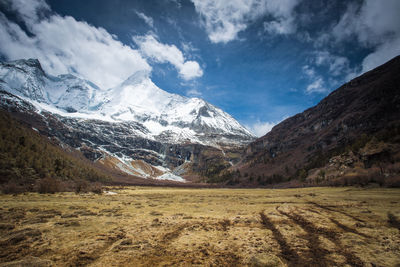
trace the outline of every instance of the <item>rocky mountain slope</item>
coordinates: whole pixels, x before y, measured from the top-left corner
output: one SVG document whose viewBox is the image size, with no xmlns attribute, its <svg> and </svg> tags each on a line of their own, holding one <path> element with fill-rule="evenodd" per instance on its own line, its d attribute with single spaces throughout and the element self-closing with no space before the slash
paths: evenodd
<svg viewBox="0 0 400 267">
<path fill-rule="evenodd" d="M 366 175 L 374 170 L 386 177 L 397 175 L 400 171 L 400 165 L 395 162 L 400 162 L 400 57 L 396 57 L 385 64 L 352 80 L 334 91 L 317 105 L 278 124 L 267 134 L 248 145 L 240 163 L 231 168 L 231 173 L 225 177 L 230 182 L 266 184 L 288 181 L 292 179 L 305 180 L 334 180 L 347 175 L 354 176 Z"/>
<path fill-rule="evenodd" d="M 42 134 L 56 139 L 59 143 L 80 150 L 91 160 L 101 162 L 105 165 L 137 176 L 184 181 L 183 176 L 195 178 L 226 168 L 237 161 L 240 150 L 246 144 L 254 140 L 254 136 L 229 115 L 216 107 L 198 98 L 188 98 L 163 91 L 154 84 L 146 72 L 135 73 L 120 85 L 109 89 L 101 89 L 91 82 L 71 75 L 50 76 L 44 72 L 38 60 L 30 59 L 4 63 L 0 63 L 0 91 L 1 97 L 0 106 L 32 126 Z"/>
</svg>

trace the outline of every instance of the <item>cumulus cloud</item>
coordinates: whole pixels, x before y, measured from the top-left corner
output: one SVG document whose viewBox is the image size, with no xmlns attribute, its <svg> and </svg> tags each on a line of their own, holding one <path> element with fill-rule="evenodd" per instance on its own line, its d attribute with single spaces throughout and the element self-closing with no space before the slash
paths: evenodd
<svg viewBox="0 0 400 267">
<path fill-rule="evenodd" d="M 294 12 L 294 8 L 298 5 L 300 1 L 296 0 L 279 0 L 277 1 L 270 1 L 266 2 L 266 7 L 268 14 L 272 15 L 274 19 L 273 20 L 264 22 L 263 25 L 265 30 L 270 33 L 283 34 L 289 34 L 294 33 L 296 29 L 296 25 L 294 22 L 295 17 L 293 13 Z"/>
<path fill-rule="evenodd" d="M 116 37 L 108 33 L 105 29 L 92 26 L 85 22 L 78 21 L 68 16 L 64 17 L 54 14 L 42 19 L 37 15 L 44 8 L 48 8 L 43 1 L 23 1 L 25 5 L 20 5 L 20 0 L 14 2 L 13 8 L 31 31 L 29 35 L 17 24 L 9 20 L 0 11 L 0 53 L 9 60 L 24 58 L 38 58 L 45 70 L 51 74 L 56 75 L 66 73 L 72 73 L 90 80 L 96 83 L 101 87 L 108 88 L 118 84 L 137 71 L 150 71 L 151 67 L 138 51 L 121 43 Z"/>
<path fill-rule="evenodd" d="M 169 45 L 160 43 L 153 35 L 150 34 L 145 36 L 137 36 L 133 38 L 134 41 L 138 46 L 142 54 L 147 57 L 157 62 L 162 63 L 169 63 L 173 65 L 178 71 L 180 75 L 183 79 L 188 80 L 200 77 L 204 74 L 199 64 L 195 61 L 186 60 L 182 52 L 174 45 Z"/>
<path fill-rule="evenodd" d="M 272 128 L 278 123 L 270 122 L 262 122 L 258 120 L 252 124 L 246 125 L 245 127 L 251 132 L 258 137 L 264 136 L 266 134 L 272 130 Z"/>
<path fill-rule="evenodd" d="M 53 75 L 71 73 L 92 81 L 104 88 L 109 88 L 117 85 L 134 73 L 140 71 L 150 72 L 152 68 L 142 54 L 143 51 L 158 62 L 169 62 L 177 68 L 181 77 L 186 80 L 202 76 L 203 72 L 198 63 L 194 61 L 186 61 L 181 51 L 174 46 L 165 45 L 159 42 L 155 38 L 141 37 L 136 40 L 144 40 L 140 51 L 120 42 L 115 35 L 110 34 L 103 28 L 93 26 L 83 21 L 77 21 L 72 17 L 55 14 L 44 0 L 4 0 L 0 2 L 0 6 L 13 13 L 25 26 L 29 33 L 24 30 L 21 26 L 10 20 L 0 11 L 0 54 L 8 60 L 14 60 L 22 58 L 38 58 L 45 71 Z M 137 11 L 138 16 L 144 20 L 149 26 L 153 26 L 153 19 Z M 146 49 L 142 47 L 149 45 Z"/>
<path fill-rule="evenodd" d="M 375 51 L 367 56 L 363 61 L 362 64 L 362 72 L 365 72 L 370 70 L 384 63 L 394 57 L 398 55 L 400 55 L 400 36 L 387 43 L 384 43 L 376 47 Z"/>
<path fill-rule="evenodd" d="M 200 14 L 203 24 L 208 34 L 210 40 L 214 43 L 226 43 L 238 38 L 238 32 L 245 30 L 248 24 L 262 16 L 268 15 L 270 19 L 264 23 L 264 29 L 270 33 L 288 34 L 293 32 L 295 28 L 293 21 L 293 12 L 294 8 L 301 0 L 222 0 L 218 1 L 210 0 L 192 0 L 195 6 L 196 11 Z"/>
<path fill-rule="evenodd" d="M 23 0 L 3 0 L 0 2 L 0 6 L 4 6 L 8 10 L 16 12 L 17 17 L 21 20 L 25 22 L 27 27 L 31 26 L 33 23 L 37 23 L 44 15 L 44 13 L 50 12 L 51 10 L 48 4 L 43 0 L 38 0 L 34 1 L 30 0 L 27 1 Z"/>
<path fill-rule="evenodd" d="M 337 24 L 333 29 L 333 34 L 340 42 L 354 36 L 362 46 L 375 50 L 365 58 L 362 64 L 362 72 L 365 72 L 385 62 L 400 53 L 400 18 L 399 14 L 400 6 L 400 1 L 396 0 L 383 0 L 379 1 L 371 0 L 366 0 L 358 4 L 354 3 L 350 3 L 345 13 Z"/>
<path fill-rule="evenodd" d="M 146 24 L 152 28 L 154 27 L 154 22 L 152 18 L 148 16 L 147 16 L 143 13 L 142 12 L 138 12 L 136 11 L 137 16 L 143 20 Z"/>
</svg>

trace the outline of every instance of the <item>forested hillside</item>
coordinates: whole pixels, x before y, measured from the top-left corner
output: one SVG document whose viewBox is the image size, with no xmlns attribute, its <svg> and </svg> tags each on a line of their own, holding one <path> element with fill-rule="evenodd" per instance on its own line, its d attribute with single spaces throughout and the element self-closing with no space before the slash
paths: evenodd
<svg viewBox="0 0 400 267">
<path fill-rule="evenodd" d="M 6 112 L 0 112 L 0 186 L 4 192 L 36 191 L 49 192 L 68 190 L 83 190 L 83 187 L 88 187 L 88 182 L 104 182 L 110 179 L 106 176 L 97 170 L 87 161 L 76 158 L 66 152 L 32 129 L 28 128 L 10 117 Z"/>
</svg>

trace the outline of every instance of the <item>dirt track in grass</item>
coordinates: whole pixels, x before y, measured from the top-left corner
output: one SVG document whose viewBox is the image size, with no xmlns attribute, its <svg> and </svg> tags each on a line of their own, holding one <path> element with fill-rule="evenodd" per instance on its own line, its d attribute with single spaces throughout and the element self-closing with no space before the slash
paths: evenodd
<svg viewBox="0 0 400 267">
<path fill-rule="evenodd" d="M 108 195 L 62 193 L 51 195 L 41 195 L 34 193 L 18 195 L 0 195 L 0 266 L 9 266 L 33 264 L 40 266 L 320 266 L 398 266 L 400 262 L 400 231 L 392 222 L 400 217 L 400 189 L 326 188 L 286 189 L 281 190 L 259 189 L 190 189 L 134 187 L 108 189 L 118 194 Z"/>
</svg>

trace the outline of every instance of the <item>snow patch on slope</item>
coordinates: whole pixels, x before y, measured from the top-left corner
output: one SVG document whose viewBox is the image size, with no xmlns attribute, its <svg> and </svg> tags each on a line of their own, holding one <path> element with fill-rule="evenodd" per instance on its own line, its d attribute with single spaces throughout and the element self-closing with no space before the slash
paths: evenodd
<svg viewBox="0 0 400 267">
<path fill-rule="evenodd" d="M 156 179 L 161 180 L 170 180 L 180 182 L 186 182 L 183 178 L 172 173 L 168 172 L 169 173 L 166 173 L 160 176 L 156 177 Z"/>
</svg>

